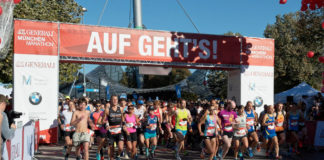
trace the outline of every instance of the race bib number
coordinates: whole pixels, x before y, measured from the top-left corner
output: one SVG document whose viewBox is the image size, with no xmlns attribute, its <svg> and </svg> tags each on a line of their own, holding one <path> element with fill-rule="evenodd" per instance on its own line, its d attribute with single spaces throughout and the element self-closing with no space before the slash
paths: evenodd
<svg viewBox="0 0 324 160">
<path fill-rule="evenodd" d="M 232 130 L 233 129 L 231 124 L 225 124 L 224 131 L 231 132 Z"/>
<path fill-rule="evenodd" d="M 156 130 L 157 126 L 156 124 L 152 124 L 151 125 L 150 124 L 151 128 L 152 131 Z"/>
<path fill-rule="evenodd" d="M 253 126 L 254 124 L 254 119 L 247 119 L 247 122 L 246 122 L 249 126 Z"/>
<path fill-rule="evenodd" d="M 214 127 L 208 127 L 207 132 L 207 136 L 214 136 L 216 132 L 216 128 Z"/>
<path fill-rule="evenodd" d="M 115 134 L 120 134 L 121 132 L 121 128 L 119 125 L 115 127 L 113 126 L 112 125 L 109 129 L 109 132 L 114 135 Z"/>
<path fill-rule="evenodd" d="M 277 127 L 282 127 L 283 126 L 283 122 L 278 122 L 277 125 Z"/>
<path fill-rule="evenodd" d="M 179 123 L 180 126 L 186 126 L 187 125 L 187 121 L 182 121 L 182 119 Z"/>
<path fill-rule="evenodd" d="M 75 127 L 69 125 L 65 125 L 64 127 L 64 131 L 75 131 Z"/>
<path fill-rule="evenodd" d="M 126 127 L 129 128 L 135 127 L 134 126 L 134 124 L 132 123 L 126 123 Z"/>
<path fill-rule="evenodd" d="M 268 126 L 268 130 L 274 130 L 275 129 L 275 125 L 272 123 Z"/>
<path fill-rule="evenodd" d="M 238 135 L 245 135 L 246 133 L 246 132 L 245 128 L 239 128 L 239 130 L 235 133 Z"/>
</svg>

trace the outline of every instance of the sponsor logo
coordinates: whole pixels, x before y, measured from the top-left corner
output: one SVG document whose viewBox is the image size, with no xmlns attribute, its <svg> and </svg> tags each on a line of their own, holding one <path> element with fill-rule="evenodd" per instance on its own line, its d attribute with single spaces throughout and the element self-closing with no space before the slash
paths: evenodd
<svg viewBox="0 0 324 160">
<path fill-rule="evenodd" d="M 41 103 L 42 99 L 42 98 L 41 94 L 37 92 L 34 92 L 30 94 L 29 98 L 29 102 L 34 105 L 37 105 Z"/>
<path fill-rule="evenodd" d="M 254 91 L 256 86 L 254 82 L 253 83 L 249 83 L 249 89 L 252 91 Z"/>
<path fill-rule="evenodd" d="M 253 100 L 255 101 L 253 101 L 255 106 L 258 107 L 262 106 L 263 105 L 263 101 L 262 97 L 258 96 Z"/>
<path fill-rule="evenodd" d="M 22 80 L 23 78 L 23 85 L 31 85 L 31 76 L 27 76 L 23 75 Z"/>
</svg>

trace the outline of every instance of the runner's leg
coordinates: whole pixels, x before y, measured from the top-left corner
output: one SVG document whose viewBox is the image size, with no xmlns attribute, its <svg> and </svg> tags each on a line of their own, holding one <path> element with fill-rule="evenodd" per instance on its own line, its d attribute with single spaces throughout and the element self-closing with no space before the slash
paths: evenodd
<svg viewBox="0 0 324 160">
<path fill-rule="evenodd" d="M 223 148 L 223 153 L 222 157 L 225 158 L 226 154 L 227 154 L 229 149 L 231 146 L 232 138 L 228 138 L 227 134 L 226 136 L 225 134 L 223 137 L 223 142 L 224 142 L 223 146 L 222 150 Z"/>
</svg>

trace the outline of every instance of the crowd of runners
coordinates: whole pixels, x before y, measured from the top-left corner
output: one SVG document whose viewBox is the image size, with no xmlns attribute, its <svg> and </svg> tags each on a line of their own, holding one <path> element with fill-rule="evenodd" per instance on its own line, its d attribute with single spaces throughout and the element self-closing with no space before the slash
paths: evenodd
<svg viewBox="0 0 324 160">
<path fill-rule="evenodd" d="M 299 149 L 303 144 L 303 140 L 306 135 L 305 120 L 318 117 L 318 112 L 307 114 L 305 112 L 306 107 L 305 103 L 299 103 L 268 105 L 264 105 L 264 110 L 258 115 L 255 111 L 255 107 L 251 101 L 247 102 L 245 106 L 237 104 L 231 100 L 219 101 L 217 100 L 193 102 L 189 102 L 184 99 L 180 99 L 174 102 L 157 100 L 151 101 L 146 101 L 141 97 L 137 100 L 128 100 L 126 95 L 117 96 L 113 95 L 109 101 L 96 101 L 85 98 L 70 100 L 68 96 L 59 106 L 60 112 L 58 116 L 58 120 L 65 142 L 64 150 L 65 158 L 67 160 L 71 152 L 72 147 L 75 147 L 77 159 L 89 159 L 89 150 L 93 145 L 97 145 L 96 159 L 101 160 L 105 157 L 111 160 L 115 159 L 119 160 L 121 156 L 133 159 L 138 159 L 139 154 L 146 156 L 146 159 L 154 159 L 156 149 L 158 145 L 171 148 L 175 151 L 174 155 L 177 160 L 181 160 L 181 156 L 187 154 L 186 149 L 199 145 L 201 150 L 200 158 L 212 160 L 225 158 L 230 149 L 233 149 L 235 159 L 243 159 L 244 156 L 253 157 L 255 152 L 259 152 L 264 149 L 267 156 L 271 156 L 275 159 L 282 159 L 278 149 L 284 144 L 288 144 L 288 151 L 299 155 Z M 319 107 L 319 103 L 316 103 L 315 107 Z"/>
</svg>

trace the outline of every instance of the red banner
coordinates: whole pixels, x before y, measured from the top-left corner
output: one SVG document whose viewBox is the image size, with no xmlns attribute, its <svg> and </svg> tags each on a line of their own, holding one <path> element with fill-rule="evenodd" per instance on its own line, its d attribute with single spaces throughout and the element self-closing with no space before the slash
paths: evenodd
<svg viewBox="0 0 324 160">
<path fill-rule="evenodd" d="M 14 48 L 15 54 L 26 54 L 47 55 L 58 55 L 58 23 L 50 22 L 24 21 L 26 20 L 15 20 L 14 37 Z"/>
<path fill-rule="evenodd" d="M 43 22 L 20 20 L 15 20 L 15 53 L 38 54 L 56 55 L 58 51 L 63 61 L 85 62 L 85 58 L 91 58 L 105 60 L 110 60 L 106 63 L 121 63 L 123 61 L 130 65 L 134 62 L 134 64 L 143 64 L 140 62 L 153 62 L 149 64 L 167 65 L 165 63 L 175 66 L 180 63 L 182 67 L 190 67 L 194 64 L 201 64 L 218 65 L 218 67 L 227 68 L 234 65 L 237 69 L 241 65 L 273 66 L 274 62 L 274 40 L 268 39 L 242 37 L 200 34 L 159 31 L 106 27 L 80 25 L 76 24 L 70 24 Z M 105 61 L 100 62 L 96 60 L 88 61 L 87 59 L 86 63 L 105 63 Z"/>
</svg>

